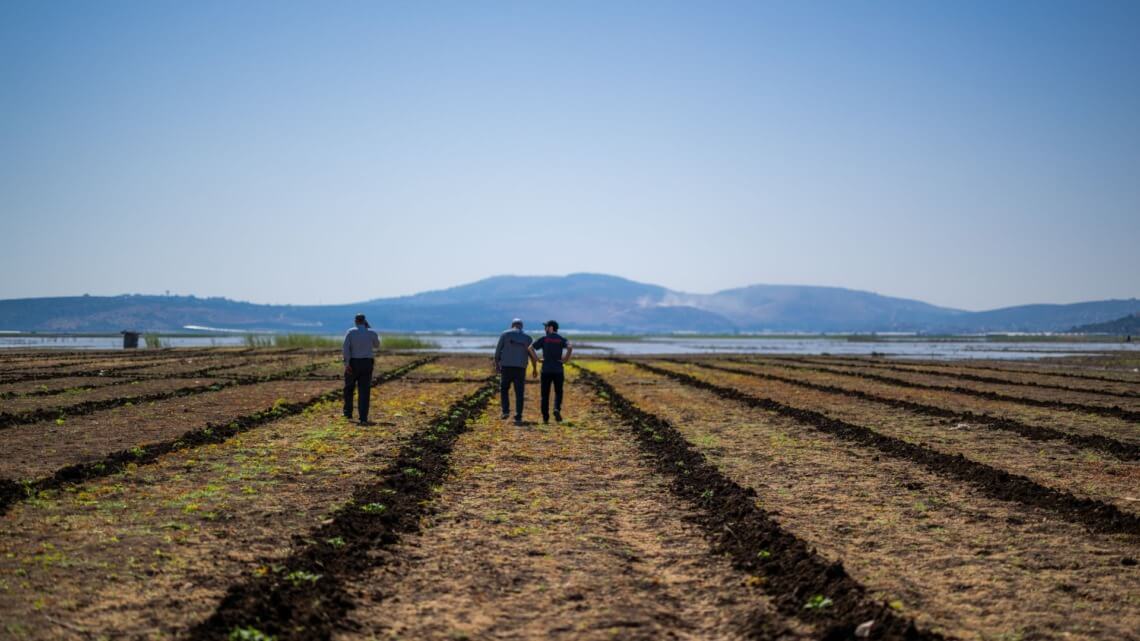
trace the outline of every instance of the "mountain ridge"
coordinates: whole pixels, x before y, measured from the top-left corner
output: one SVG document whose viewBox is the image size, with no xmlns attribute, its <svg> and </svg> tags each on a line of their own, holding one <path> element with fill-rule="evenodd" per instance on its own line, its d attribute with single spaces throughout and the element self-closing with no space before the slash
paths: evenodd
<svg viewBox="0 0 1140 641">
<path fill-rule="evenodd" d="M 170 331 L 192 326 L 228 328 L 239 331 L 285 331 L 340 332 L 356 312 L 364 312 L 377 329 L 393 331 L 495 331 L 503 328 L 512 317 L 522 317 L 530 328 L 553 316 L 565 327 L 580 330 L 642 333 L 701 332 L 887 332 L 950 333 L 1067 331 L 1073 327 L 1109 321 L 1140 311 L 1140 300 L 1133 298 L 1065 304 L 1022 305 L 975 312 L 937 306 L 916 300 L 839 287 L 757 284 L 706 294 L 692 294 L 606 274 L 576 273 L 563 276 L 495 276 L 452 287 L 403 296 L 332 305 L 268 305 L 217 298 L 137 295 L 36 298 L 0 300 L 0 330 L 67 332 L 97 332 L 127 329 Z"/>
</svg>

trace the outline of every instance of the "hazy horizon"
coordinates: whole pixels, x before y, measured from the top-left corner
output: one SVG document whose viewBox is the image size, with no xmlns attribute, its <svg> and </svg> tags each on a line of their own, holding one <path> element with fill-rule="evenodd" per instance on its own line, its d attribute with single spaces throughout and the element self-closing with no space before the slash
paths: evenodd
<svg viewBox="0 0 1140 641">
<path fill-rule="evenodd" d="M 692 294 L 763 283 L 844 287 L 964 310 L 1140 297 L 1136 233 L 1140 224 L 1140 4 L 1129 2 L 790 4 L 734 3 L 420 5 L 121 1 L 102 3 L 8 2 L 0 7 L 0 298 L 167 292 L 267 303 L 328 304 L 413 294 L 509 273 L 607 273 Z"/>
</svg>

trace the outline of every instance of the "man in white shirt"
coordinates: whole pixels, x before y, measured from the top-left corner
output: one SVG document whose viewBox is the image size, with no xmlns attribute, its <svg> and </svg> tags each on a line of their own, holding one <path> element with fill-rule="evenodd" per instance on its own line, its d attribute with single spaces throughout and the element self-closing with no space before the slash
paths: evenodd
<svg viewBox="0 0 1140 641">
<path fill-rule="evenodd" d="M 378 334 L 371 330 L 364 314 L 356 314 L 355 319 L 355 326 L 346 333 L 342 349 L 345 368 L 344 417 L 352 419 L 353 398 L 354 390 L 358 393 L 358 401 L 360 425 L 364 426 L 373 424 L 368 420 L 370 393 L 374 362 L 374 349 L 379 348 L 380 344 Z"/>
</svg>

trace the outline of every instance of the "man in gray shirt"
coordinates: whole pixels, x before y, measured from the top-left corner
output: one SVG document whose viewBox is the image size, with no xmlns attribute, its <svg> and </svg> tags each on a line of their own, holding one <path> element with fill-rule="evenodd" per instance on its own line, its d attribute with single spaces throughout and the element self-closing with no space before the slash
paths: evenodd
<svg viewBox="0 0 1140 641">
<path fill-rule="evenodd" d="M 529 349 L 532 342 L 531 337 L 522 331 L 523 324 L 521 319 L 515 318 L 511 324 L 511 329 L 501 333 L 494 355 L 494 363 L 497 371 L 501 373 L 501 397 L 502 419 L 508 418 L 510 406 L 509 401 L 509 390 L 513 385 L 515 392 L 515 425 L 522 425 L 522 415 L 524 403 L 525 375 L 527 361 L 530 360 L 532 367 L 532 376 L 537 376 L 537 360 L 532 356 L 533 352 Z"/>
<path fill-rule="evenodd" d="M 368 418 L 371 383 L 374 363 L 373 350 L 380 347 L 379 336 L 371 330 L 364 314 L 356 314 L 355 319 L 355 327 L 346 333 L 342 349 L 345 368 L 344 406 L 343 413 L 346 418 L 352 419 L 353 395 L 354 391 L 358 392 L 360 425 L 372 425 Z"/>
</svg>

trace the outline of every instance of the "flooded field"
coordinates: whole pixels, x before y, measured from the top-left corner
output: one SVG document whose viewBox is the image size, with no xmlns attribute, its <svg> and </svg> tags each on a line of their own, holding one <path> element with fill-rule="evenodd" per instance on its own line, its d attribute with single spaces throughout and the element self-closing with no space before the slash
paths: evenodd
<svg viewBox="0 0 1140 641">
<path fill-rule="evenodd" d="M 736 354 L 807 355 L 870 355 L 917 359 L 1029 359 L 1052 358 L 1074 355 L 1123 352 L 1140 356 L 1140 342 L 1126 342 L 1108 337 L 1095 341 L 1059 338 L 1007 337 L 952 337 L 932 339 L 917 337 L 827 336 L 713 336 L 611 336 L 595 334 L 578 335 L 567 330 L 566 335 L 576 343 L 579 353 L 599 355 Z M 119 335 L 87 336 L 0 334 L 0 349 L 33 349 L 37 348 L 107 350 L 120 349 L 123 341 Z M 438 345 L 438 350 L 451 353 L 491 353 L 498 335 L 416 334 L 416 337 Z M 248 343 L 243 335 L 174 335 L 162 335 L 163 346 L 184 348 L 241 347 Z"/>
</svg>

